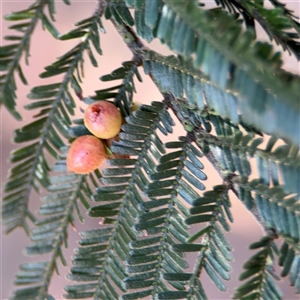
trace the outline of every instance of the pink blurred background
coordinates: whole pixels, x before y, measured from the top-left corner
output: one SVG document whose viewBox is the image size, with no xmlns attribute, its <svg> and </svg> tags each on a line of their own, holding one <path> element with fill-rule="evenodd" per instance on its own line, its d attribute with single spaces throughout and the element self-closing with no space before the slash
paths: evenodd
<svg viewBox="0 0 300 300">
<path fill-rule="evenodd" d="M 32 114 L 22 108 L 27 102 L 26 96 L 31 87 L 48 83 L 49 81 L 40 79 L 38 75 L 43 71 L 43 67 L 54 62 L 57 57 L 63 54 L 76 44 L 76 40 L 60 42 L 55 41 L 48 32 L 41 30 L 40 23 L 34 33 L 31 43 L 30 54 L 31 54 L 29 67 L 25 66 L 23 70 L 30 86 L 24 86 L 17 80 L 18 90 L 18 108 L 23 117 L 23 123 L 16 122 L 3 107 L 0 111 L 0 133 L 1 145 L 0 149 L 1 167 L 1 193 L 9 166 L 8 162 L 9 152 L 16 147 L 11 141 L 12 131 L 31 121 Z M 235 287 L 239 285 L 237 278 L 241 272 L 243 263 L 255 252 L 248 251 L 248 245 L 253 242 L 258 241 L 263 234 L 262 230 L 240 202 L 232 196 L 232 211 L 235 222 L 232 226 L 232 230 L 227 236 L 234 249 L 234 260 L 232 264 L 233 271 L 231 273 L 232 280 L 227 283 L 228 293 L 222 293 L 217 290 L 207 277 L 203 276 L 204 287 L 207 292 L 209 299 L 214 300 L 220 299 L 225 300 L 230 299 Z M 86 58 L 84 83 L 83 88 L 84 96 L 93 95 L 93 91 L 107 86 L 98 79 L 102 75 L 107 74 L 119 67 L 122 61 L 130 60 L 132 56 L 113 27 L 108 21 L 104 25 L 107 33 L 101 36 L 101 46 L 105 55 L 97 58 L 100 68 L 95 68 L 90 65 L 88 57 Z M 21 262 L 34 261 L 36 257 L 30 258 L 22 256 L 22 251 L 30 242 L 22 230 L 18 229 L 9 235 L 4 235 L 1 230 L 0 249 L 1 253 L 0 260 L 0 299 L 6 299 L 12 295 L 14 277 Z M 72 6 L 67 6 L 60 1 L 55 2 L 57 12 L 55 24 L 60 32 L 64 33 L 73 28 L 75 22 L 91 16 L 96 7 L 96 1 L 72 1 Z M 136 101 L 147 103 L 153 100 L 161 100 L 162 98 L 155 86 L 147 77 L 143 76 L 144 84 L 136 83 L 138 92 L 134 97 Z M 54 276 L 49 292 L 57 299 L 63 299 L 63 288 L 66 283 L 64 276 L 68 273 L 68 269 L 71 265 L 69 260 L 67 269 L 59 265 L 60 276 Z M 73 253 L 73 248 L 77 247 L 78 232 L 95 226 L 98 220 L 87 220 L 84 224 L 76 223 L 77 231 L 69 230 L 70 238 L 69 247 L 65 252 L 65 257 L 70 257 Z M 14 11 L 24 9 L 30 5 L 33 1 L 1 1 L 1 16 Z M 220 178 L 210 166 L 206 164 L 205 169 L 209 179 L 205 184 L 207 189 L 222 182 Z M 288 278 L 279 283 L 284 293 L 284 299 L 290 300 L 299 299 L 295 294 L 294 289 L 289 286 Z M 299 63 L 286 54 L 286 69 L 299 74 Z M 164 54 L 169 54 L 168 49 L 156 40 L 149 45 L 145 41 L 145 45 Z M 288 6 L 299 15 L 300 5 L 298 1 L 286 1 Z M 8 22 L 1 20 L 1 37 L 11 33 L 7 30 Z M 30 204 L 33 210 L 38 208 L 40 202 L 38 196 L 33 196 Z M 175 136 L 184 134 L 180 127 L 176 127 Z M 40 256 L 36 260 L 43 260 Z M 201 1 L 208 3 L 213 1 Z M 79 118 L 82 113 L 78 112 Z M 214 178 L 213 183 L 210 178 Z M 4 40 L 3 44 L 8 43 Z"/>
</svg>

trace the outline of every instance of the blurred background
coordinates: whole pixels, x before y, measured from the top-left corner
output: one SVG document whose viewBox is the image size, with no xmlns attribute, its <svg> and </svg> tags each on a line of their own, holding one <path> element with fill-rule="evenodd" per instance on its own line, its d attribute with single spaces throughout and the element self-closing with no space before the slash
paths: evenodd
<svg viewBox="0 0 300 300">
<path fill-rule="evenodd" d="M 10 151 L 17 147 L 12 142 L 12 131 L 30 122 L 33 114 L 26 111 L 22 108 L 27 102 L 26 97 L 31 87 L 48 83 L 50 81 L 41 79 L 38 76 L 46 65 L 53 63 L 57 57 L 65 53 L 79 41 L 74 40 L 59 42 L 55 41 L 48 32 L 42 30 L 39 23 L 35 31 L 31 42 L 29 67 L 24 65 L 23 70 L 28 81 L 28 86 L 22 85 L 17 78 L 18 109 L 23 117 L 22 123 L 15 121 L 3 107 L 0 111 L 0 148 L 1 170 L 0 178 L 1 182 L 1 200 L 3 186 L 6 179 L 6 175 L 9 168 L 8 159 Z M 248 251 L 248 245 L 262 238 L 263 232 L 251 215 L 246 210 L 241 202 L 232 195 L 232 211 L 235 221 L 230 232 L 227 236 L 234 249 L 231 275 L 232 280 L 227 283 L 228 289 L 226 293 L 219 292 L 210 281 L 204 273 L 203 278 L 204 287 L 210 300 L 225 300 L 230 299 L 235 287 L 240 284 L 237 278 L 242 270 L 242 264 L 255 252 Z M 104 55 L 98 58 L 99 68 L 93 68 L 86 58 L 84 83 L 82 87 L 84 96 L 94 95 L 94 90 L 105 88 L 105 84 L 99 80 L 100 76 L 109 73 L 120 66 L 122 62 L 132 58 L 131 53 L 124 44 L 112 25 L 108 22 L 103 22 L 107 33 L 101 35 L 101 45 Z M 30 243 L 23 230 L 17 229 L 9 235 L 4 235 L 2 228 L 0 242 L 0 299 L 7 299 L 12 294 L 14 278 L 20 264 L 37 259 L 23 256 L 22 251 Z M 72 1 L 71 6 L 67 6 L 61 1 L 55 2 L 57 12 L 55 25 L 62 34 L 73 28 L 74 23 L 92 15 L 97 5 L 96 1 Z M 143 75 L 144 84 L 136 83 L 138 93 L 133 96 L 135 100 L 144 103 L 163 99 L 150 79 Z M 69 231 L 70 238 L 69 247 L 65 252 L 65 257 L 70 258 L 79 238 L 78 232 L 97 226 L 97 220 L 88 220 L 83 224 L 76 222 L 76 231 L 72 227 Z M 57 299 L 63 299 L 63 288 L 66 283 L 65 277 L 71 264 L 70 259 L 67 268 L 59 265 L 60 276 L 55 275 L 49 292 Z M 32 1 L 1 1 L 1 16 L 14 11 L 27 8 Z M 209 165 L 205 163 L 205 172 L 209 178 L 206 184 L 206 190 L 210 189 L 213 185 L 220 184 L 221 180 L 217 174 Z M 288 278 L 279 283 L 283 291 L 285 300 L 295 300 L 300 298 L 295 295 L 294 289 L 289 286 Z M 299 63 L 285 53 L 285 68 L 299 75 Z M 163 54 L 170 54 L 166 46 L 160 44 L 158 40 L 154 40 L 149 46 L 145 41 L 145 45 Z M 2 39 L 5 35 L 10 34 L 6 27 L 11 24 L 1 19 L 1 29 L 2 45 L 8 43 Z M 300 3 L 296 1 L 280 1 L 287 3 L 288 8 L 293 9 L 299 17 Z M 33 210 L 37 210 L 40 204 L 39 197 L 33 194 L 30 205 Z M 171 137 L 172 141 L 178 136 L 184 134 L 180 127 L 176 127 L 175 134 Z M 82 117 L 82 113 L 78 110 L 77 117 Z M 214 1 L 201 1 L 208 3 Z M 43 260 L 39 256 L 37 260 Z M 266 37 L 261 33 L 262 38 Z"/>
</svg>

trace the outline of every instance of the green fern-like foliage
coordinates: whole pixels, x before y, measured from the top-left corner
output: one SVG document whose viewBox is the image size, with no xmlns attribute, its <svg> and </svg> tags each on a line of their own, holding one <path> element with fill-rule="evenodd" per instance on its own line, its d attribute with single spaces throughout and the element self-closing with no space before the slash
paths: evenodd
<svg viewBox="0 0 300 300">
<path fill-rule="evenodd" d="M 110 298 L 117 293 L 113 292 L 113 282 L 122 292 L 126 291 L 123 281 L 126 277 L 126 272 L 123 264 L 129 255 L 128 243 L 134 242 L 141 233 L 142 228 L 133 228 L 134 220 L 139 214 L 139 203 L 144 203 L 140 194 L 145 188 L 147 181 L 145 174 L 151 172 L 149 162 L 156 166 L 151 155 L 158 159 L 165 151 L 163 145 L 156 132 L 158 128 L 165 133 L 172 130 L 172 120 L 168 115 L 165 105 L 157 102 L 150 106 L 142 106 L 140 111 L 135 112 L 133 116 L 128 117 L 127 124 L 122 126 L 123 131 L 120 135 L 121 140 L 111 147 L 113 152 L 131 155 L 131 159 L 112 159 L 107 162 L 114 167 L 103 170 L 103 177 L 100 181 L 106 186 L 97 188 L 97 194 L 92 195 L 92 201 L 105 203 L 89 208 L 88 215 L 95 217 L 102 217 L 108 225 L 102 228 L 82 233 L 81 248 L 77 249 L 78 253 L 90 250 L 101 259 L 96 263 L 85 259 L 81 254 L 75 257 L 73 269 L 69 279 L 90 282 L 99 281 L 91 287 L 90 283 L 79 289 L 75 286 L 71 286 L 66 288 L 69 293 L 67 298 L 89 297 Z M 90 291 L 81 293 L 85 286 Z"/>
<path fill-rule="evenodd" d="M 5 19 L 9 21 L 22 21 L 9 27 L 11 30 L 15 30 L 19 34 L 13 34 L 5 37 L 6 40 L 11 41 L 8 45 L 1 47 L 1 52 L 0 56 L 1 60 L 1 69 L 4 73 L 1 77 L 1 101 L 12 114 L 16 119 L 21 119 L 21 115 L 15 109 L 16 90 L 15 73 L 17 73 L 24 84 L 28 84 L 23 72 L 20 62 L 23 54 L 25 54 L 26 63 L 28 64 L 30 42 L 30 38 L 37 23 L 40 18 L 48 19 L 43 12 L 46 9 L 47 5 L 52 19 L 54 16 L 54 2 L 50 0 L 48 1 L 37 1 L 31 5 L 28 9 L 12 13 L 6 16 Z"/>
<path fill-rule="evenodd" d="M 282 299 L 282 295 L 280 290 L 278 288 L 274 283 L 272 277 L 278 278 L 274 273 L 272 269 L 272 263 L 278 251 L 275 244 L 273 242 L 269 237 L 266 237 L 257 242 L 250 245 L 250 249 L 263 248 L 250 258 L 243 266 L 245 270 L 240 276 L 240 279 L 243 280 L 247 279 L 252 276 L 254 276 L 238 288 L 233 298 L 238 299 L 247 297 L 249 299 L 258 299 L 261 297 L 267 297 L 271 299 Z"/>
<path fill-rule="evenodd" d="M 286 128 L 290 133 L 283 133 L 285 127 L 283 117 L 280 98 L 280 92 L 278 88 L 287 78 L 287 74 L 279 68 L 281 64 L 277 54 L 273 54 L 270 45 L 259 43 L 252 45 L 253 39 L 250 31 L 238 40 L 238 36 L 241 32 L 241 28 L 236 25 L 231 18 L 222 12 L 218 17 L 218 26 L 213 27 L 209 14 L 206 14 L 193 5 L 192 0 L 187 7 L 184 3 L 172 1 L 164 6 L 162 14 L 167 16 L 159 20 L 157 32 L 158 37 L 177 53 L 189 58 L 192 53 L 196 53 L 196 58 L 193 62 L 194 68 L 202 67 L 204 74 L 209 76 L 210 84 L 206 87 L 207 104 L 219 114 L 226 114 L 226 112 L 237 115 L 239 109 L 242 120 L 248 124 L 260 129 L 264 126 L 264 132 L 271 134 L 278 134 L 282 137 L 292 139 L 295 144 L 299 146 L 299 137 L 296 130 Z M 299 78 L 289 80 L 291 96 L 290 109 L 286 107 L 287 113 L 293 120 L 294 124 L 299 124 L 299 108 L 297 98 L 299 82 Z M 175 97 L 180 97 L 184 90 L 193 89 L 193 82 L 184 81 L 174 73 L 170 76 L 169 83 L 164 83 L 172 86 L 177 91 L 173 91 Z M 185 29 L 180 35 L 177 31 L 173 35 L 177 38 L 171 39 L 173 30 L 179 26 L 173 22 L 185 17 L 189 20 L 185 25 Z M 228 35 L 224 36 L 222 31 L 231 23 L 232 38 L 228 41 Z M 234 102 L 231 96 L 226 97 L 227 89 L 239 95 Z M 216 34 L 220 31 L 218 42 L 210 41 L 212 34 Z M 265 110 L 269 103 L 276 117 L 272 116 L 271 110 Z M 265 69 L 264 80 L 261 80 L 261 68 Z M 157 70 L 165 80 L 164 69 Z M 228 51 L 225 45 L 230 49 L 230 54 L 226 55 L 222 52 Z M 282 95 L 288 104 L 288 94 Z M 265 118 L 269 120 L 268 124 L 262 123 Z M 163 86 L 162 90 L 167 91 L 169 87 Z M 189 10 L 194 13 L 187 18 Z M 189 52 L 184 51 L 185 44 Z M 269 69 L 274 71 L 268 75 Z M 163 28 L 161 34 L 159 25 Z M 207 85 L 203 84 L 203 91 Z M 200 19 L 203 24 L 198 24 Z M 250 65 L 245 65 L 246 60 Z M 220 102 L 218 97 L 223 98 Z M 187 39 L 190 35 L 193 38 Z M 289 138 L 288 135 L 295 135 Z M 157 12 L 152 15 L 157 16 Z M 226 76 L 230 71 L 230 76 Z M 242 84 L 247 81 L 247 85 Z M 241 58 L 245 55 L 245 59 Z"/>
<path fill-rule="evenodd" d="M 27 84 L 22 68 L 22 54 L 28 59 L 30 39 L 38 20 L 51 35 L 59 41 L 73 40 L 78 43 L 39 74 L 46 84 L 32 87 L 25 109 L 37 111 L 33 121 L 14 131 L 14 142 L 22 145 L 11 153 L 11 167 L 4 189 L 2 217 L 6 233 L 22 226 L 30 237 L 31 243 L 25 250 L 27 255 L 49 255 L 41 260 L 21 264 L 14 283 L 19 286 L 10 299 L 54 299 L 49 288 L 59 260 L 65 265 L 64 249 L 68 244 L 68 227 L 74 225 L 75 218 L 84 221 L 83 215 L 100 220 L 97 227 L 82 232 L 72 262 L 65 290 L 65 299 L 208 299 L 206 287 L 202 283 L 202 276 L 205 272 L 219 291 L 226 292 L 226 281 L 230 280 L 232 248 L 226 236 L 234 219 L 231 210 L 230 192 L 234 193 L 261 225 L 266 235 L 249 247 L 258 251 L 246 261 L 240 279 L 244 281 L 236 290 L 233 299 L 284 299 L 275 281 L 287 276 L 296 293 L 300 294 L 300 171 L 299 136 L 300 114 L 299 93 L 300 77 L 284 70 L 280 52 L 275 52 L 272 44 L 256 40 L 256 21 L 271 39 L 299 60 L 299 24 L 292 11 L 279 1 L 271 1 L 273 8 L 265 8 L 263 1 L 247 1 L 231 0 L 215 1 L 216 7 L 208 9 L 197 1 L 149 0 L 98 0 L 94 14 L 75 23 L 75 28 L 64 34 L 59 33 L 54 24 L 54 0 L 35 1 L 28 9 L 10 14 L 5 19 L 15 22 L 10 28 L 20 34 L 6 37 L 11 43 L 0 48 L 1 66 L 1 102 L 16 119 L 22 118 L 16 109 L 17 91 L 15 73 L 19 74 L 22 83 Z M 118 107 L 125 121 L 117 138 L 107 150 L 107 167 L 84 176 L 68 172 L 65 163 L 70 143 L 79 136 L 90 134 L 82 119 L 74 119 L 75 110 L 82 102 L 89 104 L 99 100 L 110 101 Z M 133 55 L 118 68 L 99 78 L 109 86 L 96 90 L 93 96 L 83 95 L 85 57 L 98 69 L 97 55 L 103 55 L 100 36 L 105 32 L 104 19 L 112 23 Z M 162 95 L 160 100 L 134 107 L 137 80 L 142 83 L 141 69 L 152 80 Z M 156 38 L 172 50 L 174 55 L 164 56 L 144 46 L 143 39 L 150 43 Z M 39 193 L 44 192 L 37 213 L 28 209 L 33 189 Z M 222 179 L 222 184 L 217 184 L 205 174 L 206 161 L 211 163 Z M 174 137 L 176 118 L 187 133 L 179 138 Z M 211 190 L 205 190 L 206 180 L 213 182 Z M 164 142 L 164 136 L 170 136 L 172 141 Z M 274 270 L 275 266 L 282 268 L 278 275 Z M 282 244 L 279 251 L 276 245 L 275 240 Z"/>
<path fill-rule="evenodd" d="M 299 44 L 298 37 L 300 29 L 298 20 L 293 14 L 293 12 L 285 8 L 285 5 L 277 1 L 271 1 L 275 8 L 267 9 L 263 7 L 259 1 L 253 2 L 230 0 L 221 0 L 223 1 L 216 0 L 216 4 L 220 5 L 227 9 L 229 12 L 242 15 L 244 21 L 248 27 L 255 27 L 254 21 L 258 22 L 269 36 L 271 40 L 274 40 L 277 44 L 282 46 L 283 49 L 293 53 L 299 61 Z"/>
<path fill-rule="evenodd" d="M 81 66 L 84 52 L 88 52 L 92 62 L 95 66 L 96 63 L 90 47 L 90 43 L 95 43 L 97 52 L 101 53 L 98 36 L 98 30 L 97 26 L 103 27 L 96 12 L 95 15 L 79 23 L 75 29 L 59 37 L 62 40 L 72 39 L 78 37 L 85 37 L 85 39 L 60 58 L 53 64 L 46 67 L 44 72 L 39 76 L 42 78 L 47 78 L 62 74 L 65 78 L 60 82 L 34 87 L 27 98 L 33 101 L 24 107 L 29 110 L 35 110 L 39 109 L 39 113 L 35 115 L 36 120 L 29 124 L 15 131 L 14 138 L 14 142 L 18 143 L 31 142 L 26 146 L 18 149 L 12 153 L 11 159 L 16 165 L 10 170 L 9 179 L 4 189 L 7 193 L 4 199 L 3 214 L 3 218 L 9 232 L 20 225 L 28 232 L 27 217 L 31 217 L 31 213 L 28 209 L 28 203 L 30 196 L 31 189 L 33 188 L 38 192 L 40 187 L 47 188 L 49 181 L 48 172 L 50 171 L 50 167 L 45 155 L 50 154 L 54 159 L 58 158 L 58 152 L 61 147 L 66 146 L 61 137 L 69 138 L 68 130 L 71 124 L 70 116 L 74 115 L 75 102 L 73 96 L 70 92 L 69 87 L 71 87 L 75 93 L 80 95 L 81 91 L 80 84 L 82 75 L 81 72 Z M 4 89 L 3 94 L 7 94 Z M 18 189 L 17 193 L 14 192 Z"/>
<path fill-rule="evenodd" d="M 30 238 L 33 243 L 26 248 L 25 253 L 28 255 L 35 255 L 50 254 L 49 260 L 27 263 L 20 265 L 20 272 L 17 273 L 15 283 L 16 285 L 25 286 L 15 290 L 12 299 L 43 299 L 51 297 L 48 293 L 49 285 L 53 274 L 57 270 L 57 261 L 60 260 L 63 265 L 67 265 L 63 252 L 62 247 L 68 245 L 68 237 L 67 228 L 74 223 L 74 215 L 78 212 L 81 220 L 83 220 L 77 203 L 80 201 L 85 205 L 85 209 L 89 207 L 87 200 L 90 196 L 92 184 L 85 175 L 81 176 L 60 172 L 51 178 L 51 183 L 48 188 L 48 195 L 42 198 L 43 203 L 40 207 L 38 213 L 43 217 L 35 223 L 35 228 L 32 230 Z M 64 160 L 61 160 L 59 168 L 60 170 Z M 94 177 L 92 182 L 97 182 Z"/>
</svg>

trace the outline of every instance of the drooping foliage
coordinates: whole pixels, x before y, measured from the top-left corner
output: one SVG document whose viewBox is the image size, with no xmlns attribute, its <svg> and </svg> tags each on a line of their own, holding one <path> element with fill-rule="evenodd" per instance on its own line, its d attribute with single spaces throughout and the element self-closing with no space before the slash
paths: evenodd
<svg viewBox="0 0 300 300">
<path fill-rule="evenodd" d="M 27 110 L 40 110 L 33 118 L 37 119 L 14 132 L 14 142 L 19 143 L 30 142 L 29 145 L 19 148 L 12 153 L 10 160 L 16 164 L 10 171 L 9 178 L 4 189 L 8 194 L 4 197 L 3 216 L 8 232 L 19 226 L 24 227 L 28 232 L 27 217 L 32 218 L 31 213 L 28 209 L 28 203 L 32 187 L 38 192 L 41 187 L 46 188 L 50 183 L 48 174 L 50 167 L 47 159 L 45 155 L 49 154 L 55 159 L 57 159 L 60 148 L 66 145 L 62 138 L 69 138 L 68 131 L 72 122 L 70 117 L 74 114 L 74 109 L 76 106 L 73 96 L 70 92 L 70 86 L 77 96 L 81 94 L 80 84 L 82 75 L 83 53 L 87 51 L 92 61 L 95 65 L 95 59 L 91 50 L 90 44 L 95 44 L 97 52 L 101 55 L 101 50 L 99 45 L 98 26 L 103 30 L 102 24 L 97 13 L 93 16 L 79 23 L 76 28 L 68 33 L 58 36 L 62 40 L 71 39 L 77 37 L 86 37 L 79 44 L 74 47 L 67 53 L 62 56 L 52 65 L 45 67 L 45 71 L 39 76 L 42 78 L 49 78 L 63 73 L 64 79 L 60 82 L 34 87 L 27 98 L 33 102 L 24 105 Z M 4 90 L 2 94 L 7 94 Z"/>
<path fill-rule="evenodd" d="M 233 0 L 215 1 L 216 7 L 209 9 L 199 1 L 147 0 L 99 0 L 93 15 L 77 22 L 75 28 L 61 35 L 54 26 L 54 0 L 37 1 L 27 9 L 6 16 L 7 20 L 16 22 L 10 28 L 20 34 L 6 37 L 11 43 L 0 48 L 1 66 L 1 101 L 16 119 L 22 118 L 16 109 L 17 88 L 14 76 L 18 73 L 23 84 L 27 83 L 21 67 L 23 53 L 28 59 L 30 39 L 38 19 L 53 37 L 61 41 L 76 40 L 77 44 L 45 69 L 40 76 L 46 83 L 32 88 L 25 109 L 38 111 L 33 121 L 14 132 L 14 142 L 23 145 L 12 152 L 10 160 L 13 164 L 5 186 L 2 208 L 3 223 L 7 232 L 22 226 L 30 237 L 32 243 L 25 249 L 28 255 L 49 254 L 44 260 L 21 264 L 14 284 L 23 286 L 15 290 L 11 299 L 53 299 L 49 286 L 59 258 L 66 265 L 62 247 L 68 245 L 68 227 L 73 226 L 76 216 L 83 222 L 83 210 L 89 218 L 99 218 L 100 226 L 82 232 L 72 263 L 65 290 L 67 299 L 208 299 L 207 291 L 201 282 L 204 271 L 220 291 L 226 291 L 226 281 L 230 280 L 232 248 L 226 237 L 232 222 L 230 191 L 234 193 L 266 231 L 261 240 L 249 246 L 257 252 L 245 262 L 240 279 L 244 281 L 233 295 L 233 299 L 284 299 L 275 281 L 287 276 L 296 293 L 300 294 L 300 183 L 299 127 L 300 123 L 300 77 L 284 70 L 280 52 L 275 52 L 272 44 L 256 40 L 256 23 L 260 24 L 271 40 L 299 59 L 299 24 L 292 11 L 279 1 L 270 1 L 274 8 L 265 8 L 263 1 L 245 1 Z M 120 110 L 125 121 L 118 136 L 108 150 L 107 167 L 88 175 L 77 175 L 67 172 L 65 160 L 70 142 L 82 135 L 91 134 L 80 119 L 73 119 L 74 112 L 80 101 L 89 104 L 99 100 L 112 101 Z M 100 42 L 105 20 L 111 21 L 133 54 L 117 69 L 99 78 L 110 87 L 95 90 L 94 96 L 83 95 L 85 57 L 98 69 L 97 55 L 105 55 Z M 135 80 L 142 82 L 141 70 L 152 79 L 162 95 L 161 99 L 133 108 L 136 96 Z M 150 43 L 155 37 L 168 46 L 175 54 L 167 57 L 145 47 L 142 38 Z M 37 213 L 30 211 L 28 204 L 34 188 L 36 192 L 46 191 Z M 218 184 L 206 175 L 204 157 L 217 171 L 224 183 Z M 186 131 L 186 136 L 174 137 L 175 117 Z M 206 191 L 205 180 L 211 180 L 213 188 Z M 281 267 L 281 274 L 275 274 L 274 265 Z M 279 251 L 274 241 L 280 239 L 281 247 Z M 47 83 L 48 78 L 55 79 L 54 83 Z M 165 143 L 165 135 L 173 140 Z"/>
</svg>

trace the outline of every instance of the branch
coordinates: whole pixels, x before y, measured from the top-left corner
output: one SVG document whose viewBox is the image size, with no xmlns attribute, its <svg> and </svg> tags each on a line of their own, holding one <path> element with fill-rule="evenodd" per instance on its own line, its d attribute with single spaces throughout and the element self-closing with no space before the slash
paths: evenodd
<svg viewBox="0 0 300 300">
<path fill-rule="evenodd" d="M 137 59 L 142 59 L 144 52 L 148 52 L 139 38 L 136 34 L 129 26 L 117 24 L 115 19 L 111 16 L 111 21 L 118 31 L 133 54 Z M 236 184 L 235 184 L 230 180 L 238 175 L 231 173 L 229 174 L 224 172 L 217 160 L 210 150 L 206 154 L 207 159 L 208 159 L 224 181 L 224 184 L 230 188 L 237 197 L 239 199 L 240 199 Z M 173 95 L 169 94 L 163 94 L 164 98 L 164 102 L 175 114 L 183 126 L 183 120 L 179 117 L 179 113 L 180 107 L 178 102 Z M 262 219 L 259 214 L 256 206 L 253 206 L 250 211 L 258 222 L 262 227 L 268 236 L 278 236 L 275 230 L 267 228 L 265 226 Z M 201 150 L 203 150 L 201 146 L 199 145 L 197 136 L 203 132 L 208 133 L 200 127 L 190 132 L 189 136 L 190 140 L 196 143 Z M 149 75 L 155 84 L 155 82 L 150 71 Z M 102 2 L 101 0 L 98 1 Z"/>
</svg>

